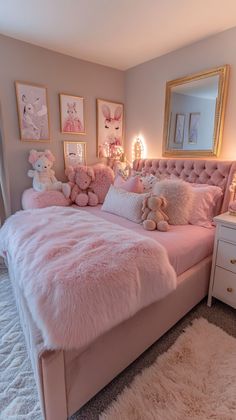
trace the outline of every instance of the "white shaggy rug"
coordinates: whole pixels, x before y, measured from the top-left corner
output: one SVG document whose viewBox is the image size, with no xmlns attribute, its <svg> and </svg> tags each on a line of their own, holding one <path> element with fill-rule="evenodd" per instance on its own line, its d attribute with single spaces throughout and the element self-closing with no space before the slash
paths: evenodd
<svg viewBox="0 0 236 420">
<path fill-rule="evenodd" d="M 0 275 L 0 420 L 42 420 L 42 416 L 39 403 L 35 382 L 30 361 L 27 356 L 27 352 L 23 334 L 21 328 L 10 282 L 7 271 L 1 268 Z"/>
<path fill-rule="evenodd" d="M 236 420 L 236 339 L 230 336 L 218 327 L 201 318 L 194 321 L 192 326 L 188 327 L 167 352 L 157 358 L 156 362 L 136 377 L 129 387 L 124 390 L 117 399 L 98 419 L 103 420 L 208 420 Z"/>
</svg>

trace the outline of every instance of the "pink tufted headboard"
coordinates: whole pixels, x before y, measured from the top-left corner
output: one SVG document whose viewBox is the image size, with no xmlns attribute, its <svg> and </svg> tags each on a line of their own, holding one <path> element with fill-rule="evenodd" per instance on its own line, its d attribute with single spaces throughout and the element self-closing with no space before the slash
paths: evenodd
<svg viewBox="0 0 236 420">
<path fill-rule="evenodd" d="M 221 187 L 224 193 L 224 199 L 223 197 L 221 212 L 227 211 L 229 201 L 230 197 L 229 186 L 232 180 L 233 175 L 236 170 L 236 161 L 205 160 L 183 159 L 144 159 L 134 161 L 133 168 L 137 171 L 145 170 L 145 173 L 154 175 L 163 174 L 172 174 L 190 183 L 200 183 L 218 186 Z"/>
</svg>

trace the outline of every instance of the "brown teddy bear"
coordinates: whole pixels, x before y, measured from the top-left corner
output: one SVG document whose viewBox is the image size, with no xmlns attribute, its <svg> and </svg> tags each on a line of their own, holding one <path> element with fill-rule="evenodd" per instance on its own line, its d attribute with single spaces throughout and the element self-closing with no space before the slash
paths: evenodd
<svg viewBox="0 0 236 420">
<path fill-rule="evenodd" d="M 163 210 L 166 206 L 166 200 L 163 196 L 149 195 L 143 200 L 142 212 L 143 212 L 142 216 L 143 224 L 144 229 L 149 230 L 153 230 L 157 229 L 157 230 L 165 232 L 169 229 L 168 221 L 168 217 Z"/>
</svg>

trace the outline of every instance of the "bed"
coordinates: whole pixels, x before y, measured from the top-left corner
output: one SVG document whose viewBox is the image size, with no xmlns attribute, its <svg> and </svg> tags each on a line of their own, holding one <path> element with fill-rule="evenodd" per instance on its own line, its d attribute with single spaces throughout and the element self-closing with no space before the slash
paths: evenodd
<svg viewBox="0 0 236 420">
<path fill-rule="evenodd" d="M 45 419 L 50 420 L 64 420 L 74 413 L 124 369 L 207 295 L 209 281 L 214 235 L 214 229 L 206 229 L 202 227 L 188 225 L 186 226 L 174 226 L 166 233 L 155 231 L 155 239 L 161 243 L 167 251 L 170 261 L 177 273 L 177 288 L 165 298 L 144 308 L 131 317 L 100 336 L 89 345 L 79 350 L 46 350 L 40 330 L 36 326 L 29 311 L 26 301 L 13 274 L 11 256 L 7 253 L 6 260 L 12 282 L 22 326 L 33 368 Z M 145 167 L 147 173 L 156 175 L 163 174 L 172 174 L 189 182 L 196 183 L 205 183 L 222 187 L 224 195 L 220 212 L 226 212 L 229 200 L 229 186 L 236 168 L 236 162 L 205 160 L 155 159 L 134 161 L 134 170 L 140 170 Z M 133 231 L 153 238 L 153 232 L 145 232 L 141 226 L 116 216 L 102 212 L 99 206 L 95 208 L 87 208 L 82 211 L 92 214 Z M 177 239 L 179 244 L 178 253 L 173 245 Z"/>
</svg>

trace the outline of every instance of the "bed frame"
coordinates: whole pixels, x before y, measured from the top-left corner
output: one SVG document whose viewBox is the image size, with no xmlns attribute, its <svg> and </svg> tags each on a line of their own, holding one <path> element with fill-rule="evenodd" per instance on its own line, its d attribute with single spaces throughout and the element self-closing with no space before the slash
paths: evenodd
<svg viewBox="0 0 236 420">
<path fill-rule="evenodd" d="M 54 351 L 49 351 L 44 348 L 41 336 L 30 315 L 24 298 L 18 289 L 11 270 L 11 262 L 8 255 L 7 261 L 9 272 L 17 299 L 22 327 L 24 331 L 40 397 L 42 409 L 46 420 L 64 420 L 73 414 L 123 370 L 207 295 L 211 265 L 211 255 L 178 276 L 178 288 L 164 299 L 141 310 L 131 318 L 117 326 L 99 338 L 82 351 L 73 350 L 67 351 L 60 350 Z M 138 171 L 144 168 L 147 173 L 158 174 L 174 174 L 188 182 L 203 183 L 220 186 L 225 191 L 220 212 L 226 211 L 230 197 L 229 186 L 236 168 L 236 162 L 207 160 L 156 159 L 154 160 L 139 160 L 134 162 L 134 169 Z"/>
</svg>

